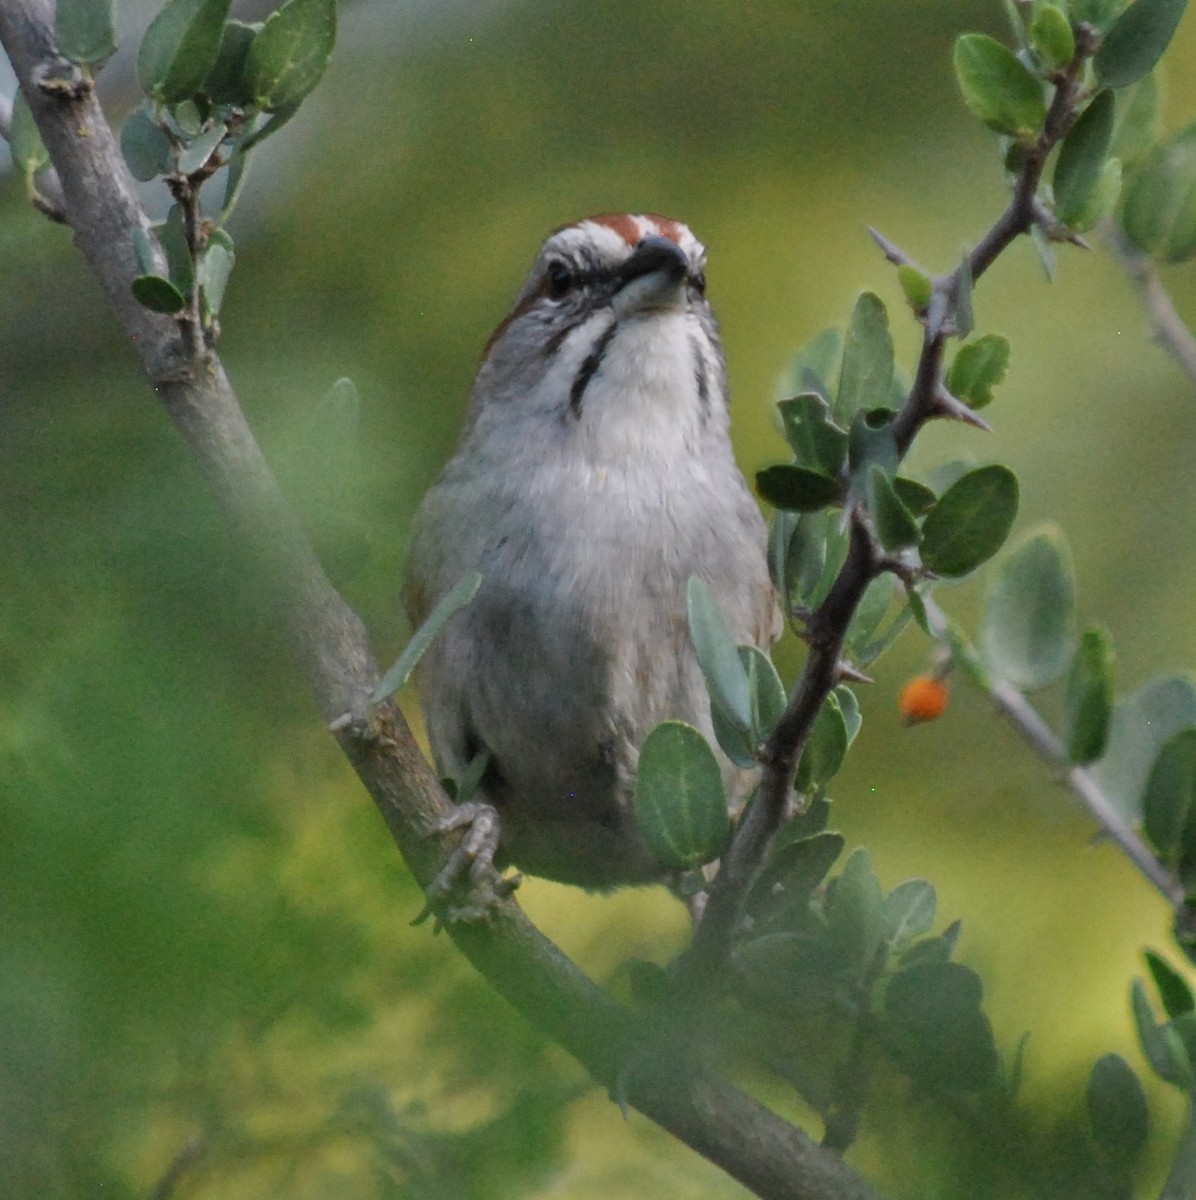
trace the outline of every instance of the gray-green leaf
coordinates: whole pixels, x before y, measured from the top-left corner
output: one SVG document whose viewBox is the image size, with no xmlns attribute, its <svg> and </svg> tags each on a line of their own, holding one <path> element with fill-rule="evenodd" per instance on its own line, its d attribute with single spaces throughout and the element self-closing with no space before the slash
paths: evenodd
<svg viewBox="0 0 1196 1200">
<path fill-rule="evenodd" d="M 833 692 L 824 702 L 814 723 L 799 761 L 795 783 L 797 790 L 808 794 L 825 785 L 841 767 L 850 744 L 849 731 L 839 699 Z"/>
<path fill-rule="evenodd" d="M 208 312 L 214 316 L 220 311 L 227 282 L 236 260 L 231 237 L 222 230 L 215 230 L 210 237 L 199 263 L 199 280 Z"/>
<path fill-rule="evenodd" d="M 482 582 L 482 574 L 474 571 L 467 574 L 442 597 L 408 643 L 400 656 L 384 675 L 370 695 L 371 704 L 380 704 L 404 686 L 418 662 L 449 619 L 472 601 Z"/>
<path fill-rule="evenodd" d="M 1091 773 L 1104 793 L 1131 825 L 1142 818 L 1142 795 L 1150 772 L 1161 746 L 1180 731 L 1196 724 L 1196 683 L 1184 676 L 1171 676 L 1153 680 L 1117 704 L 1114 710 L 1107 746 L 1103 757 L 1091 767 Z"/>
<path fill-rule="evenodd" d="M 979 641 L 984 660 L 993 672 L 1023 690 L 1035 690 L 1055 681 L 1067 670 L 1075 645 L 1075 584 L 1070 559 L 1061 531 L 1049 526 L 1027 535 L 1004 559 L 993 581 Z"/>
<path fill-rule="evenodd" d="M 34 175 L 49 163 L 49 156 L 23 92 L 18 90 L 14 98 L 9 135 L 9 145 L 12 158 L 27 180 L 31 180 Z"/>
<path fill-rule="evenodd" d="M 171 162 L 172 145 L 168 136 L 147 110 L 145 106 L 140 106 L 131 113 L 122 126 L 120 141 L 122 154 L 133 177 L 141 182 L 147 182 L 166 172 Z"/>
<path fill-rule="evenodd" d="M 996 464 L 969 471 L 943 493 L 925 518 L 922 529 L 921 557 L 925 566 L 939 575 L 958 576 L 970 572 L 997 552 L 1007 537 L 1017 512 L 1018 502 L 1017 478 L 1009 468 Z"/>
<path fill-rule="evenodd" d="M 1037 134 L 1045 121 L 1046 111 L 1041 84 L 1008 48 L 985 34 L 964 34 L 955 42 L 954 63 L 957 79 L 965 102 L 969 109 L 989 127 L 1000 133 L 1024 140 Z"/>
<path fill-rule="evenodd" d="M 727 843 L 730 828 L 721 770 L 713 751 L 698 730 L 680 721 L 669 721 L 657 726 L 645 739 L 639 753 L 635 790 L 636 815 L 643 834 L 660 862 L 669 869 L 684 870 L 718 857 Z"/>
<path fill-rule="evenodd" d="M 881 466 L 874 464 L 868 470 L 868 502 L 879 541 L 886 550 L 893 551 L 916 546 L 921 535 L 915 519 L 898 495 L 890 478 Z"/>
<path fill-rule="evenodd" d="M 1097 1061 L 1090 1076 L 1087 1091 L 1088 1110 L 1094 1141 L 1109 1159 L 1123 1168 L 1131 1166 L 1144 1147 L 1149 1127 L 1148 1111 L 1144 1092 L 1136 1074 L 1126 1061 L 1117 1054 L 1108 1054 Z"/>
<path fill-rule="evenodd" d="M 992 402 L 992 389 L 1004 379 L 1010 359 L 1010 343 L 1003 335 L 988 334 L 962 345 L 956 354 L 947 376 L 946 386 L 953 395 L 974 409 L 980 409 Z"/>
<path fill-rule="evenodd" d="M 1122 225 L 1128 237 L 1143 252 L 1164 262 L 1175 263 L 1184 261 L 1196 254 L 1196 125 L 1191 125 L 1158 145 L 1136 171 L 1127 190 L 1121 214 Z"/>
<path fill-rule="evenodd" d="M 155 312 L 171 315 L 178 313 L 185 307 L 186 301 L 181 291 L 169 280 L 157 275 L 141 275 L 133 280 L 131 287 L 135 298 L 145 307 Z"/>
<path fill-rule="evenodd" d="M 1135 0 L 1121 15 L 1104 36 L 1094 60 L 1094 65 L 1099 78 L 1106 87 L 1120 88 L 1136 82 L 1152 69 L 1169 45 L 1186 7 L 1187 0 Z"/>
<path fill-rule="evenodd" d="M 250 47 L 246 70 L 256 106 L 265 111 L 271 112 L 295 107 L 315 88 L 327 67 L 336 39 L 336 0 L 288 0 L 268 18 Z"/>
<path fill-rule="evenodd" d="M 1100 181 L 1112 140 L 1116 103 L 1112 90 L 1103 90 L 1092 100 L 1063 141 L 1056 164 L 1053 179 L 1054 198 L 1057 215 L 1065 224 L 1074 225 L 1082 218 Z"/>
<path fill-rule="evenodd" d="M 748 675 L 718 604 L 705 581 L 697 577 L 690 577 L 687 588 L 687 608 L 690 637 L 713 704 L 735 728 L 749 734 L 752 727 L 752 701 Z"/>
<path fill-rule="evenodd" d="M 114 0 L 56 0 L 56 40 L 59 51 L 72 62 L 91 65 L 105 62 L 115 52 Z"/>
<path fill-rule="evenodd" d="M 815 512 L 842 499 L 843 487 L 839 480 L 821 471 L 790 464 L 778 464 L 759 471 L 756 476 L 757 491 L 766 502 L 783 511 L 802 512 Z"/>
<path fill-rule="evenodd" d="M 844 348 L 839 386 L 834 409 L 835 418 L 841 427 L 849 427 L 858 411 L 887 407 L 890 399 L 894 365 L 893 345 L 888 326 L 888 317 L 882 301 L 873 293 L 865 292 L 857 299 Z"/>
<path fill-rule="evenodd" d="M 811 392 L 805 392 L 778 403 L 786 439 L 794 453 L 796 465 L 830 476 L 837 475 L 845 459 L 848 439 L 846 431 L 840 428 L 831 420 L 829 405 L 819 394 Z"/>
<path fill-rule="evenodd" d="M 1192 826 L 1196 799 L 1196 729 L 1186 729 L 1176 734 L 1160 748 L 1147 780 L 1142 803 L 1144 831 L 1163 863 L 1175 869 L 1182 860 L 1191 858 L 1194 850 Z"/>
<path fill-rule="evenodd" d="M 169 0 L 150 24 L 142 41 L 138 57 L 137 70 L 139 83 L 146 94 L 168 105 L 176 104 L 197 94 L 216 60 L 221 42 L 230 0 Z"/>
<path fill-rule="evenodd" d="M 1084 632 L 1073 658 L 1068 680 L 1064 718 L 1064 740 L 1070 762 L 1085 766 L 1101 756 L 1107 745 L 1113 706 L 1113 690 L 1112 673 L 1113 653 L 1111 640 L 1106 630 L 1092 627 Z"/>
</svg>

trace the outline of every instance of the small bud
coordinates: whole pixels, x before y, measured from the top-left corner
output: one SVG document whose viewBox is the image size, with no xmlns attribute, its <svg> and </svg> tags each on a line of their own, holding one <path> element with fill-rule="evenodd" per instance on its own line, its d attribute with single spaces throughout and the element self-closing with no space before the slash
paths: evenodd
<svg viewBox="0 0 1196 1200">
<path fill-rule="evenodd" d="M 943 679 L 927 675 L 922 675 L 911 679 L 902 690 L 899 700 L 899 710 L 904 722 L 909 725 L 937 719 L 946 709 L 949 698 L 949 688 Z"/>
</svg>

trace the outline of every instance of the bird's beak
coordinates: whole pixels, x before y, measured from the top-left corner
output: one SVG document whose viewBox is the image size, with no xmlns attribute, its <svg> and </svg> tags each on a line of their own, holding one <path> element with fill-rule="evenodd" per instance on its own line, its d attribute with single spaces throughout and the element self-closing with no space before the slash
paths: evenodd
<svg viewBox="0 0 1196 1200">
<path fill-rule="evenodd" d="M 619 271 L 619 286 L 612 299 L 612 305 L 619 316 L 623 317 L 647 310 L 666 310 L 683 308 L 686 301 L 686 288 L 689 272 L 689 261 L 681 247 L 668 238 L 653 235 L 643 238 Z"/>
</svg>

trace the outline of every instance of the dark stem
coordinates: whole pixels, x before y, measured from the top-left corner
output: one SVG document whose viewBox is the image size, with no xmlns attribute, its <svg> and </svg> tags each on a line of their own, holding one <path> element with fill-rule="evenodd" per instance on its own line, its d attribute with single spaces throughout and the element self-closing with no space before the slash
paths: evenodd
<svg viewBox="0 0 1196 1200">
<path fill-rule="evenodd" d="M 852 536 L 848 555 L 826 600 L 813 615 L 806 630 L 811 650 L 782 719 L 761 752 L 762 775 L 759 789 L 725 855 L 692 946 L 682 961 L 681 970 L 714 979 L 729 955 L 748 889 L 789 806 L 797 766 L 823 702 L 841 679 L 841 655 L 848 626 L 867 586 L 882 569 L 890 569 L 875 547 L 861 512 L 852 512 Z M 1049 154 L 1075 122 L 1082 97 L 1080 81 L 1085 63 L 1095 49 L 1095 34 L 1083 24 L 1077 28 L 1074 60 L 1055 79 L 1055 92 L 1040 134 L 1026 151 L 1009 204 L 955 272 L 937 280 L 924 322 L 925 332 L 913 385 L 893 425 L 899 456 L 904 457 L 922 426 L 942 413 L 938 403 L 947 338 L 953 334 L 953 308 L 963 288 L 980 277 L 1018 236 L 1028 232 L 1040 217 L 1037 192 Z M 887 259 L 901 261 L 907 257 L 882 238 L 877 238 Z"/>
</svg>

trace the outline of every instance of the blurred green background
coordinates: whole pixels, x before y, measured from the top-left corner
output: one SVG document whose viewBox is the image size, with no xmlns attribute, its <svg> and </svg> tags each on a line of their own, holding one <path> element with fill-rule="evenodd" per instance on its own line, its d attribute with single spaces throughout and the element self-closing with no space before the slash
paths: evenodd
<svg viewBox="0 0 1196 1200">
<path fill-rule="evenodd" d="M 186 1197 L 716 1197 L 746 1193 L 635 1115 L 625 1123 L 608 1099 L 483 987 L 445 941 L 407 926 L 420 901 L 370 804 L 328 739 L 203 485 L 135 367 L 66 233 L 31 212 L 11 171 L 0 179 L 0 1195 L 147 1197 L 194 1138 L 199 1149 L 173 1194 Z M 336 377 L 354 378 L 364 403 L 350 507 L 373 554 L 344 585 L 389 662 L 406 637 L 397 591 L 410 517 L 451 448 L 480 351 L 546 230 L 593 211 L 657 210 L 686 220 L 710 247 L 710 290 L 727 342 L 739 459 L 749 472 L 783 455 L 770 410 L 787 356 L 822 328 L 843 322 L 863 286 L 890 302 L 899 354 L 911 366 L 918 333 L 864 227 L 872 223 L 931 269 L 945 269 L 992 221 L 1005 199 L 992 138 L 962 110 L 950 72 L 950 45 L 967 28 L 1004 34 L 997 0 L 831 0 L 379 3 L 344 4 L 339 51 L 322 87 L 262 155 L 231 227 L 239 258 L 224 310 L 221 350 L 250 419 L 297 499 L 311 498 L 312 409 Z M 902 729 L 894 696 L 929 651 L 916 631 L 879 665 L 856 750 L 835 788 L 835 824 L 872 856 L 885 885 L 923 875 L 938 886 L 942 919 L 964 918 L 961 958 L 980 969 L 1000 1046 L 1031 1030 L 1024 1099 L 1032 1132 L 1011 1152 L 896 1086 L 870 1113 L 853 1160 L 893 1196 L 1062 1195 L 1042 1172 L 1063 1168 L 1092 1059 L 1115 1050 L 1144 1070 L 1129 1024 L 1126 992 L 1144 944 L 1169 949 L 1168 913 L 1009 730 L 963 684 L 941 722 Z M 917 445 L 920 468 L 963 454 L 1010 462 L 1022 480 L 1021 529 L 1054 517 L 1072 540 L 1083 621 L 1105 621 L 1117 642 L 1120 691 L 1196 660 L 1196 547 L 1192 535 L 1196 391 L 1155 345 L 1132 287 L 1106 253 L 1065 250 L 1052 286 L 1024 244 L 1002 259 L 977 292 L 978 327 L 1011 337 L 1014 365 L 990 412 L 995 434 L 937 425 Z M 684 943 L 685 915 L 660 888 L 599 897 L 530 880 L 520 894 L 532 916 L 591 972 L 620 984 L 628 957 L 666 959 Z M 1196 20 L 1187 19 L 1168 58 L 1170 124 L 1196 118 Z M 114 119 L 130 108 L 128 54 L 154 6 L 121 4 L 126 47 L 103 81 Z M 984 579 L 940 594 L 953 613 L 976 620 Z M 1172 1096 L 1151 1091 L 1159 1148 L 1180 1119 Z M 1196 270 L 1167 276 L 1182 311 L 1196 315 Z"/>
</svg>

